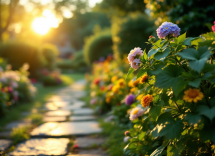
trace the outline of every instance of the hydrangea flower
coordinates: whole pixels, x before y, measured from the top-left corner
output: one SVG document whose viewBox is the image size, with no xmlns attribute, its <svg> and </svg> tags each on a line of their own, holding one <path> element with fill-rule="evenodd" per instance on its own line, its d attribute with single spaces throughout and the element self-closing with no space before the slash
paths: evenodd
<svg viewBox="0 0 215 156">
<path fill-rule="evenodd" d="M 134 68 L 136 71 L 138 69 L 139 65 L 140 62 L 141 64 L 140 58 L 143 54 L 143 50 L 142 52 L 141 48 L 137 47 L 138 48 L 134 48 L 133 51 L 132 49 L 128 55 L 127 60 L 128 58 L 129 63 L 133 69 Z"/>
<path fill-rule="evenodd" d="M 132 121 L 138 118 L 138 117 L 143 115 L 144 114 L 144 110 L 139 107 L 136 107 L 132 109 L 130 115 L 130 117 L 129 117 L 131 121 Z"/>
<path fill-rule="evenodd" d="M 157 32 L 157 34 L 159 38 L 164 38 L 169 35 L 173 35 L 171 36 L 176 37 L 180 35 L 180 29 L 177 25 L 170 22 L 165 22 L 156 30 Z"/>
<path fill-rule="evenodd" d="M 131 94 L 130 94 L 126 96 L 125 101 L 126 106 L 127 105 L 132 105 L 130 104 L 134 103 L 135 99 L 135 95 Z"/>
<path fill-rule="evenodd" d="M 124 143 L 128 142 L 128 141 L 130 138 L 131 137 L 125 136 L 124 139 Z"/>
</svg>

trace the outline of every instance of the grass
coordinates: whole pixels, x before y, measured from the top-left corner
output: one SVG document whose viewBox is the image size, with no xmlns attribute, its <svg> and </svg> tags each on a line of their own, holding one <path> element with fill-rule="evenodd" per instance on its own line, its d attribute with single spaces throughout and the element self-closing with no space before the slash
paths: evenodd
<svg viewBox="0 0 215 156">
<path fill-rule="evenodd" d="M 41 120 L 41 116 L 37 115 L 33 115 L 31 114 L 27 116 L 24 117 L 20 114 L 23 112 L 29 112 L 34 108 L 38 108 L 42 107 L 45 103 L 46 99 L 53 95 L 53 92 L 56 90 L 69 85 L 73 83 L 73 82 L 84 78 L 84 75 L 82 74 L 77 74 L 74 73 L 70 74 L 62 74 L 61 79 L 62 77 L 63 82 L 61 85 L 57 86 L 44 87 L 44 86 L 40 84 L 36 84 L 37 92 L 36 96 L 34 101 L 30 102 L 26 102 L 21 104 L 22 105 L 15 105 L 11 107 L 8 109 L 8 113 L 3 117 L 0 119 L 0 123 L 1 127 L 3 127 L 8 123 L 15 120 L 20 120 L 25 118 L 29 118 L 33 120 L 33 122 L 40 122 Z"/>
<path fill-rule="evenodd" d="M 19 142 L 29 139 L 30 137 L 28 133 L 28 131 L 30 127 L 19 127 L 17 128 L 13 128 L 12 132 L 11 133 L 11 137 L 13 141 L 13 144 L 17 144 Z"/>
<path fill-rule="evenodd" d="M 103 134 L 106 138 L 107 136 L 107 140 L 106 140 L 104 145 L 101 146 L 106 150 L 109 155 L 110 156 L 120 156 L 124 155 L 123 150 L 126 145 L 123 140 L 124 140 L 124 132 L 128 129 L 121 127 L 120 127 L 109 122 L 105 122 L 101 120 L 100 123 L 100 125 L 103 130 Z"/>
</svg>

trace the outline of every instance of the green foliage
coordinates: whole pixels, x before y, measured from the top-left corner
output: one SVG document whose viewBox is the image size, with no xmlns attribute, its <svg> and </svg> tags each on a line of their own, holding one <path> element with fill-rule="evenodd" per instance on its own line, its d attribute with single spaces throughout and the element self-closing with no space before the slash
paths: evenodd
<svg viewBox="0 0 215 156">
<path fill-rule="evenodd" d="M 95 26 L 98 25 L 103 29 L 103 28 L 110 27 L 110 21 L 105 14 L 103 14 L 99 12 L 87 12 L 83 14 L 78 14 L 75 16 L 69 19 L 64 19 L 64 21 L 60 24 L 58 29 L 59 31 L 59 33 L 64 33 L 69 34 L 69 37 L 74 48 L 78 50 L 79 50 L 83 47 L 84 41 L 84 39 L 88 36 L 92 35 Z"/>
<path fill-rule="evenodd" d="M 94 35 L 87 38 L 86 42 L 84 46 L 84 57 L 86 61 L 88 64 L 92 64 L 94 61 L 98 61 L 100 57 L 104 57 L 105 59 L 108 55 L 112 54 L 112 47 L 113 43 L 112 42 L 112 38 L 111 34 L 109 30 L 105 30 L 100 32 Z"/>
<path fill-rule="evenodd" d="M 114 20 L 112 24 L 112 30 L 114 49 L 114 54 L 118 59 L 121 58 L 122 58 L 122 56 L 129 53 L 129 51 L 135 47 L 142 47 L 140 48 L 145 49 L 149 50 L 150 46 L 145 43 L 144 41 L 147 41 L 150 35 L 152 35 L 155 29 L 154 30 L 154 26 L 153 21 L 151 21 L 145 16 L 141 14 L 131 14 L 125 18 Z"/>
<path fill-rule="evenodd" d="M 150 103 L 149 108 L 145 108 L 145 113 L 134 122 L 134 126 L 130 131 L 131 139 L 126 147 L 125 154 L 129 156 L 138 155 L 162 156 L 163 155 L 173 156 L 188 155 L 213 155 L 214 151 L 213 142 L 215 141 L 214 128 L 215 109 L 214 102 L 215 97 L 214 94 L 214 83 L 215 70 L 214 66 L 215 62 L 213 55 L 214 55 L 214 47 L 210 44 L 205 43 L 209 41 L 214 42 L 213 34 L 204 34 L 200 41 L 199 38 L 186 38 L 186 33 L 176 38 L 172 38 L 160 40 L 152 44 L 152 48 L 148 54 L 148 59 L 143 56 L 141 59 L 140 69 L 138 72 L 137 77 L 146 71 L 150 79 L 148 84 L 144 84 L 140 89 L 141 93 L 153 95 L 154 100 Z M 146 146 L 150 146 L 151 147 L 146 149 Z M 141 138 L 141 140 L 137 140 L 137 138 Z"/>
<path fill-rule="evenodd" d="M 57 66 L 62 69 L 72 69 L 76 71 L 80 71 L 88 69 L 87 68 L 87 64 L 84 58 L 83 51 L 84 50 L 79 50 L 81 51 L 77 51 L 73 56 L 72 59 L 59 60 L 57 63 Z"/>
<path fill-rule="evenodd" d="M 41 51 L 43 56 L 44 56 L 46 64 L 45 62 L 45 66 L 49 69 L 52 70 L 56 68 L 56 64 L 57 56 L 59 55 L 59 51 L 58 51 L 57 47 L 51 44 L 46 43 L 46 44 L 43 45 Z"/>
<path fill-rule="evenodd" d="M 29 127 L 19 127 L 17 128 L 13 128 L 12 132 L 11 133 L 11 137 L 13 141 L 14 145 L 15 144 L 22 141 L 29 139 L 30 137 L 28 133 Z"/>
<path fill-rule="evenodd" d="M 197 36 L 208 31 L 210 31 L 206 25 L 204 24 L 207 23 L 212 23 L 214 20 L 214 10 L 215 2 L 210 1 L 206 1 L 198 0 L 188 0 L 190 1 L 184 0 L 164 0 L 160 1 L 156 0 L 147 0 L 146 3 L 147 8 L 151 11 L 151 15 L 156 19 L 156 25 L 160 25 L 161 23 L 166 21 L 170 21 L 174 23 L 177 23 L 181 29 L 182 32 L 188 32 L 189 37 L 190 36 Z"/>
<path fill-rule="evenodd" d="M 40 53 L 38 48 L 35 46 L 34 45 L 23 42 L 15 41 L 9 41 L 11 42 L 2 43 L 0 46 L 0 57 L 2 57 L 7 60 L 8 63 L 12 65 L 12 69 L 14 70 L 18 70 L 19 68 L 23 66 L 24 63 L 28 63 L 30 67 L 29 70 L 31 76 L 35 76 L 37 74 L 37 70 L 41 68 L 44 64 L 41 53 Z"/>
</svg>

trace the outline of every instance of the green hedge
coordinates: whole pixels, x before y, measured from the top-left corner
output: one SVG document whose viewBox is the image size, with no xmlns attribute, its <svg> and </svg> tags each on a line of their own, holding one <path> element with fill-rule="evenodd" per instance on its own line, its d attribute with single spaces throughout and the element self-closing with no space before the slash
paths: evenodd
<svg viewBox="0 0 215 156">
<path fill-rule="evenodd" d="M 37 77 L 38 70 L 42 68 L 48 68 L 52 70 L 52 69 L 56 67 L 56 61 L 58 53 L 59 53 L 57 49 L 54 45 L 50 44 L 44 44 L 41 48 L 33 44 L 27 43 L 28 42 L 14 41 L 9 41 L 11 42 L 2 43 L 0 46 L 0 57 L 1 57 L 7 60 L 8 64 L 11 64 L 13 70 L 17 70 L 21 67 L 22 67 L 24 63 L 28 63 L 30 67 L 29 70 L 31 78 L 32 77 Z"/>
<path fill-rule="evenodd" d="M 95 61 L 99 60 L 100 57 L 106 57 L 110 54 L 112 54 L 112 47 L 113 45 L 111 32 L 109 30 L 105 30 L 89 37 L 86 41 L 84 47 L 84 57 L 86 61 L 88 64 L 92 64 Z"/>
<path fill-rule="evenodd" d="M 118 58 L 122 58 L 122 56 L 127 55 L 130 51 L 132 49 L 135 47 L 141 47 L 144 51 L 144 49 L 149 50 L 150 46 L 145 43 L 148 39 L 151 34 L 152 36 L 155 29 L 154 26 L 154 22 L 149 20 L 147 17 L 141 14 L 130 14 L 130 15 L 124 18 L 115 20 L 112 25 L 112 30 L 114 49 L 114 55 Z"/>
</svg>

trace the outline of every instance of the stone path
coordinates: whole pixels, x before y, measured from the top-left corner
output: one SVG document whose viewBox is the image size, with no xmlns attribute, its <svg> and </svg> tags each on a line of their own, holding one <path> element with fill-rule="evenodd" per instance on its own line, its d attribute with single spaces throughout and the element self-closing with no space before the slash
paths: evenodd
<svg viewBox="0 0 215 156">
<path fill-rule="evenodd" d="M 68 87 L 58 90 L 55 95 L 48 99 L 46 104 L 41 110 L 46 111 L 43 115 L 43 119 L 44 123 L 32 130 L 30 134 L 32 139 L 30 139 L 18 144 L 14 150 L 7 154 L 11 156 L 25 155 L 27 156 L 34 155 L 56 155 L 79 156 L 107 156 L 107 154 L 102 150 L 101 145 L 105 139 L 98 137 L 94 134 L 102 133 L 102 130 L 99 126 L 95 116 L 93 114 L 93 110 L 82 106 L 86 104 L 79 99 L 87 94 L 83 90 L 84 84 L 85 86 L 85 81 L 79 81 Z M 10 129 L 13 127 L 28 125 L 31 122 L 23 121 L 17 121 L 19 122 L 10 123 L 4 128 Z M 10 146 L 11 142 L 7 140 L 0 140 L 0 151 L 4 150 Z M 28 114 L 28 112 L 24 112 L 23 115 Z M 73 143 L 74 147 L 70 145 Z M 70 138 L 76 138 L 75 140 Z"/>
</svg>

